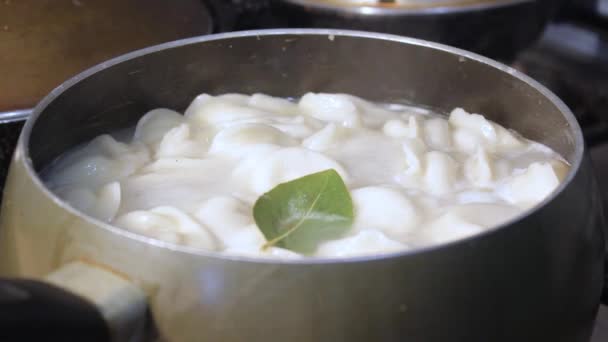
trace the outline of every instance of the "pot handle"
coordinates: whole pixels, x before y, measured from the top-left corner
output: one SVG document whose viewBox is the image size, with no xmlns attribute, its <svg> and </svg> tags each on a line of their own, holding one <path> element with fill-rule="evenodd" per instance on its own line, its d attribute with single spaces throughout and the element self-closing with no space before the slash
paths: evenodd
<svg viewBox="0 0 608 342">
<path fill-rule="evenodd" d="M 82 261 L 77 261 L 66 264 L 57 270 L 47 275 L 43 281 L 24 279 L 12 279 L 0 278 L 0 341 L 21 341 L 44 337 L 45 340 L 80 341 L 124 341 L 133 342 L 142 340 L 145 333 L 145 317 L 147 310 L 146 298 L 143 292 L 126 278 L 105 268 Z"/>
</svg>

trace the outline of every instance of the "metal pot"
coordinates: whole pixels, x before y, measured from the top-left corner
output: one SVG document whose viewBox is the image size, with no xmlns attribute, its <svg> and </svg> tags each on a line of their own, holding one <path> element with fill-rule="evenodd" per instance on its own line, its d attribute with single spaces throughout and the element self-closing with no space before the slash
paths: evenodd
<svg viewBox="0 0 608 342">
<path fill-rule="evenodd" d="M 579 126 L 569 109 L 545 87 L 513 69 L 477 55 L 435 43 L 389 35 L 335 30 L 274 30 L 222 34 L 173 42 L 131 53 L 89 69 L 50 93 L 37 107 L 24 128 L 11 167 L 0 220 L 0 275 L 45 280 L 80 294 L 97 304 L 116 338 L 139 332 L 137 336 L 153 336 L 149 328 L 154 327 L 164 339 L 172 341 L 406 341 L 589 341 L 604 282 L 604 238 L 600 202 Z M 279 261 L 232 257 L 169 244 L 119 229 L 81 214 L 48 191 L 38 173 L 63 152 L 99 134 L 133 125 L 145 111 L 160 106 L 182 110 L 198 93 L 262 92 L 280 96 L 299 96 L 308 91 L 345 92 L 382 102 L 406 101 L 434 108 L 442 113 L 458 105 L 486 116 L 558 151 L 572 164 L 571 172 L 558 191 L 540 205 L 505 224 L 465 240 L 423 249 L 379 256 L 329 260 Z M 129 330 L 145 312 L 146 303 L 150 314 L 148 329 Z"/>
<path fill-rule="evenodd" d="M 347 4 L 351 0 L 206 0 L 218 20 L 216 24 L 218 30 L 228 31 L 257 28 L 284 27 L 333 28 L 362 30 L 396 34 L 438 42 L 458 47 L 479 53 L 489 57 L 509 61 L 513 60 L 518 52 L 529 46 L 539 37 L 547 23 L 565 0 L 444 0 L 438 1 L 412 0 L 410 5 L 404 6 L 385 4 L 377 6 Z"/>
</svg>

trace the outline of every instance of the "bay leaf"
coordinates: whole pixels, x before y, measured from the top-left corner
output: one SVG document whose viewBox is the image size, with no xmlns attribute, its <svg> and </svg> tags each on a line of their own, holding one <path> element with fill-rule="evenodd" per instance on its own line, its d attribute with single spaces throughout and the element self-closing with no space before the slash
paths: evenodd
<svg viewBox="0 0 608 342">
<path fill-rule="evenodd" d="M 353 206 L 350 194 L 340 175 L 333 168 L 280 184 L 260 197 L 253 206 L 253 213 L 255 222 L 267 240 L 266 244 L 261 248 L 265 249 L 274 246 L 280 247 L 304 254 L 309 254 L 314 252 L 320 242 L 338 238 L 348 231 L 352 225 L 354 218 Z"/>
</svg>

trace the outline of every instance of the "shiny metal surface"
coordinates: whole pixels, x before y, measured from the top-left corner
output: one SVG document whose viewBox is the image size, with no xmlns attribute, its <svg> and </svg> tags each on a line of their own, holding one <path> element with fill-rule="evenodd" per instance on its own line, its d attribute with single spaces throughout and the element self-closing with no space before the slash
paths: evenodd
<svg viewBox="0 0 608 342">
<path fill-rule="evenodd" d="M 342 10 L 352 13 L 393 15 L 423 13 L 429 14 L 434 13 L 450 11 L 472 11 L 512 5 L 522 3 L 536 1 L 534 0 L 429 0 L 412 0 L 399 4 L 394 1 L 382 2 L 368 1 L 368 2 L 348 0 L 281 0 L 288 2 L 298 4 L 302 6 L 313 7 L 329 10 Z"/>
<path fill-rule="evenodd" d="M 601 205 L 579 127 L 568 108 L 545 88 L 515 70 L 470 53 L 427 42 L 389 35 L 327 30 L 278 30 L 225 34 L 185 40 L 146 49 L 110 61 L 89 70 L 56 89 L 40 103 L 24 129 L 11 168 L 0 218 L 0 275 L 40 277 L 68 261 L 85 258 L 128 275 L 148 295 L 152 316 L 161 335 L 171 341 L 254 341 L 268 339 L 280 341 L 568 341 L 588 341 L 598 306 L 604 274 L 604 235 L 602 231 Z M 540 207 L 502 226 L 471 239 L 416 251 L 369 258 L 281 262 L 224 256 L 171 245 L 123 231 L 84 216 L 57 199 L 44 186 L 36 174 L 62 152 L 101 133 L 130 126 L 148 109 L 160 106 L 183 110 L 194 96 L 202 92 L 262 92 L 280 96 L 301 96 L 305 91 L 346 92 L 377 101 L 414 103 L 445 111 L 457 106 L 483 114 L 557 150 L 574 166 L 565 185 Z"/>
<path fill-rule="evenodd" d="M 414 0 L 419 6 L 398 6 L 390 5 L 382 6 L 340 5 L 338 0 L 205 0 L 217 19 L 216 28 L 221 31 L 230 31 L 246 29 L 293 27 L 351 29 L 388 33 L 424 39 L 454 46 L 476 52 L 489 57 L 509 61 L 513 60 L 519 52 L 533 43 L 539 36 L 549 20 L 565 0 L 453 0 L 445 1 L 443 6 L 426 6 L 422 6 L 422 1 Z"/>
<path fill-rule="evenodd" d="M 32 109 L 18 109 L 20 110 L 15 110 L 0 112 L 0 124 L 10 123 L 20 121 L 24 121 L 28 118 L 32 111 Z"/>
</svg>

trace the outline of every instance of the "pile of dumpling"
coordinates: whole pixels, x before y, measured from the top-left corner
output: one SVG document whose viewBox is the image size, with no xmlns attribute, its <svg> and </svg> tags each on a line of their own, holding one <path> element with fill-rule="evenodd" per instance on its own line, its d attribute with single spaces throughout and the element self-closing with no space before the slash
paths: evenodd
<svg viewBox="0 0 608 342">
<path fill-rule="evenodd" d="M 546 146 L 527 140 L 479 115 L 456 108 L 447 118 L 420 108 L 372 103 L 351 95 L 309 93 L 296 101 L 259 94 L 250 95 L 230 94 L 215 96 L 204 94 L 195 98 L 184 115 L 168 109 L 156 109 L 144 114 L 133 131 L 100 136 L 60 157 L 45 173 L 46 182 L 55 193 L 74 207 L 91 216 L 119 227 L 166 242 L 237 255 L 299 259 L 302 255 L 277 247 L 261 250 L 265 240 L 253 220 L 252 207 L 257 198 L 280 183 L 328 169 L 335 169 L 349 187 L 355 209 L 355 224 L 343 238 L 322 243 L 312 257 L 340 257 L 395 252 L 464 238 L 505 222 L 542 201 L 557 188 L 570 168 L 561 157 Z"/>
</svg>

